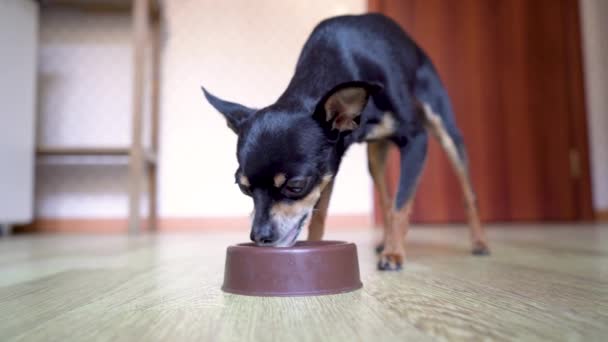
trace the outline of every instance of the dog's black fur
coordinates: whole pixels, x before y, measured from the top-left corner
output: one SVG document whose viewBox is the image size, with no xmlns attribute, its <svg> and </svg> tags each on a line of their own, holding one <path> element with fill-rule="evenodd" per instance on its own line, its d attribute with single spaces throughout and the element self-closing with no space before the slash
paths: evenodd
<svg viewBox="0 0 608 342">
<path fill-rule="evenodd" d="M 236 179 L 243 192 L 253 198 L 255 211 L 250 238 L 259 245 L 286 246 L 293 244 L 303 224 L 313 213 L 313 208 L 329 179 L 337 174 L 343 154 L 352 143 L 368 141 L 390 141 L 398 147 L 401 153 L 401 176 L 393 211 L 397 212 L 403 208 L 412 196 L 426 156 L 428 130 L 431 115 L 438 117 L 441 127 L 456 148 L 458 164 L 466 169 L 466 155 L 461 135 L 456 125 L 447 94 L 429 58 L 397 24 L 383 15 L 369 14 L 357 16 L 340 16 L 323 21 L 316 27 L 303 47 L 294 75 L 285 91 L 273 105 L 260 109 L 253 109 L 217 98 L 203 88 L 206 98 L 227 120 L 229 127 L 238 134 L 237 155 L 239 167 L 236 173 Z M 386 259 L 382 268 L 398 268 L 402 260 L 397 260 L 389 266 Z M 380 135 L 371 133 L 380 125 L 387 125 Z"/>
</svg>

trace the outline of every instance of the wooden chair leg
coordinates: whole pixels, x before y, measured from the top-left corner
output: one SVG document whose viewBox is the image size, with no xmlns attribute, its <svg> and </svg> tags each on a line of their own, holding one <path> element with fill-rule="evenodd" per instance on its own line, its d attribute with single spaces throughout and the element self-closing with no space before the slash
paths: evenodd
<svg viewBox="0 0 608 342">
<path fill-rule="evenodd" d="M 142 127 L 144 83 L 144 72 L 146 43 L 149 28 L 148 26 L 149 0 L 135 0 L 133 6 L 133 46 L 134 50 L 133 57 L 133 102 L 131 148 L 130 158 L 129 187 L 129 233 L 135 233 L 139 232 L 140 224 L 140 208 L 141 186 L 142 178 L 144 175 L 144 159 L 142 145 Z"/>
<path fill-rule="evenodd" d="M 129 233 L 137 234 L 140 230 L 141 187 L 141 183 L 143 174 L 143 170 L 141 160 L 141 153 L 132 153 L 130 157 L 129 168 L 130 168 L 129 175 Z"/>
<path fill-rule="evenodd" d="M 161 26 L 160 17 L 154 18 L 150 26 L 150 42 L 152 70 L 151 81 L 151 118 L 150 123 L 151 149 L 155 159 L 148 164 L 148 180 L 149 212 L 149 217 L 148 226 L 150 231 L 157 231 L 157 196 L 158 144 L 159 111 L 160 85 L 161 34 Z"/>
<path fill-rule="evenodd" d="M 151 231 L 157 231 L 157 169 L 155 164 L 149 164 L 148 167 L 148 173 L 147 177 L 148 183 L 148 229 Z"/>
</svg>

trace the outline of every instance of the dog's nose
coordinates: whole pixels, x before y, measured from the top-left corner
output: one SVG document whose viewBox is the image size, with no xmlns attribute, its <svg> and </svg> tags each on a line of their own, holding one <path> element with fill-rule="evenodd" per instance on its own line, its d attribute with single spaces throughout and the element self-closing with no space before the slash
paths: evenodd
<svg viewBox="0 0 608 342">
<path fill-rule="evenodd" d="M 258 245 L 269 245 L 277 241 L 278 236 L 275 234 L 273 229 L 261 229 L 260 231 L 256 232 L 251 231 L 250 239 Z"/>
</svg>

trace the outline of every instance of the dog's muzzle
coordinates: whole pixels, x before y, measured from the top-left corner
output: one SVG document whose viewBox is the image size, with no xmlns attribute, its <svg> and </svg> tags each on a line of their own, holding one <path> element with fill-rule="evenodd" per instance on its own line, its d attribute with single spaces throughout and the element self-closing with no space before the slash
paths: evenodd
<svg viewBox="0 0 608 342">
<path fill-rule="evenodd" d="M 251 240 L 258 246 L 275 247 L 292 247 L 296 242 L 298 237 L 301 232 L 303 227 L 310 217 L 310 212 L 307 212 L 297 217 L 272 217 L 268 223 L 254 227 L 252 229 L 250 236 Z"/>
</svg>

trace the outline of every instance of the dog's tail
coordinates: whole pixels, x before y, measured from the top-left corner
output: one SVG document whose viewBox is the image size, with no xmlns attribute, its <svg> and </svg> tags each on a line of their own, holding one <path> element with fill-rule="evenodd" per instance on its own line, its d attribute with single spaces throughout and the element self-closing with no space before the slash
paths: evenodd
<svg viewBox="0 0 608 342">
<path fill-rule="evenodd" d="M 424 111 L 424 107 L 430 108 L 433 114 L 439 116 L 447 133 L 452 139 L 458 150 L 461 160 L 466 162 L 467 158 L 463 139 L 460 131 L 457 125 L 449 96 L 437 72 L 430 59 L 420 51 L 420 58 L 421 62 L 416 72 L 416 81 L 414 87 L 414 95 L 419 102 L 421 107 L 422 115 L 425 115 L 425 120 L 431 120 L 427 116 L 431 114 Z"/>
</svg>

